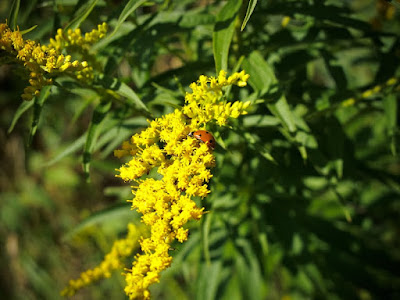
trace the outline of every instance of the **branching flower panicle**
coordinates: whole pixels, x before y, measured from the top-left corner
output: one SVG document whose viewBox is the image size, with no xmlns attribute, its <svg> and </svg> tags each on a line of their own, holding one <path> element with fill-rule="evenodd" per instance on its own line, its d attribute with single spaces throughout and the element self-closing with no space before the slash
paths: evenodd
<svg viewBox="0 0 400 300">
<path fill-rule="evenodd" d="M 192 198 L 197 197 L 205 198 L 209 193 L 208 184 L 212 176 L 210 169 L 215 166 L 215 158 L 209 145 L 187 135 L 192 131 L 205 128 L 207 124 L 213 121 L 221 126 L 226 124 L 229 118 L 235 118 L 247 113 L 247 109 L 250 103 L 237 101 L 233 103 L 223 100 L 223 88 L 230 85 L 246 86 L 249 76 L 243 71 L 232 75 L 227 78 L 225 71 L 221 71 L 218 77 L 211 77 L 201 76 L 197 82 L 191 84 L 192 93 L 187 93 L 185 97 L 186 105 L 181 109 L 149 122 L 149 128 L 131 137 L 130 141 L 124 142 L 121 150 L 115 150 L 115 156 L 120 157 L 127 156 L 131 157 L 130 161 L 121 167 L 117 176 L 126 181 L 134 182 L 133 191 L 132 209 L 136 210 L 142 214 L 142 222 L 150 226 L 150 238 L 141 238 L 140 243 L 143 254 L 137 255 L 130 270 L 126 274 L 126 286 L 125 291 L 130 299 L 150 299 L 149 287 L 152 283 L 159 282 L 160 272 L 170 266 L 172 258 L 168 253 L 172 242 L 176 240 L 182 243 L 188 239 L 188 230 L 183 227 L 190 219 L 199 220 L 204 213 L 204 208 L 198 208 Z M 155 167 L 162 178 L 158 180 L 151 178 L 142 179 L 142 176 L 148 174 Z"/>
<path fill-rule="evenodd" d="M 126 238 L 117 240 L 114 243 L 110 252 L 105 257 L 103 261 L 96 267 L 82 273 L 78 279 L 70 280 L 68 286 L 60 294 L 64 296 L 73 296 L 76 291 L 92 283 L 104 278 L 109 278 L 112 272 L 118 269 L 122 269 L 124 266 L 123 259 L 131 255 L 139 246 L 138 241 L 140 237 L 143 233 L 143 229 L 134 225 L 131 222 L 128 226 L 128 233 Z"/>
<path fill-rule="evenodd" d="M 9 28 L 7 24 L 0 23 L 0 49 L 6 52 L 9 60 L 23 65 L 29 73 L 29 86 L 25 88 L 22 97 L 25 100 L 31 100 L 34 96 L 38 96 L 42 88 L 53 83 L 53 78 L 62 73 L 84 82 L 90 82 L 93 78 L 93 69 L 87 61 L 72 60 L 71 55 L 63 55 L 61 51 L 72 45 L 87 51 L 88 47 L 95 42 L 104 37 L 107 29 L 106 23 L 99 25 L 97 30 L 94 30 L 83 37 L 78 28 L 74 31 L 68 30 L 65 34 L 61 28 L 57 32 L 56 38 L 51 40 L 50 44 L 46 46 L 31 40 L 24 40 L 19 30 L 13 31 Z"/>
</svg>

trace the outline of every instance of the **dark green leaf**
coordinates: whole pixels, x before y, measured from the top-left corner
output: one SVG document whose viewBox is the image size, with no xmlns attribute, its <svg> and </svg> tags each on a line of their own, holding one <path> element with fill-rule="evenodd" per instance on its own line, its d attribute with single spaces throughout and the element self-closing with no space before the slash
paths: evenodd
<svg viewBox="0 0 400 300">
<path fill-rule="evenodd" d="M 101 123 L 107 115 L 107 114 L 111 107 L 112 102 L 108 100 L 109 101 L 103 101 L 98 105 L 93 113 L 93 117 L 89 126 L 88 133 L 86 139 L 83 156 L 83 170 L 86 178 L 89 179 L 89 171 L 91 159 L 92 152 L 95 146 L 99 133 L 99 128 Z"/>
<path fill-rule="evenodd" d="M 17 21 L 20 5 L 20 0 L 14 0 L 11 7 L 9 14 L 8 21 L 9 27 L 13 30 L 17 30 L 18 23 Z"/>
<path fill-rule="evenodd" d="M 50 94 L 51 86 L 46 86 L 44 87 L 43 87 L 40 93 L 39 97 L 36 97 L 30 101 L 34 101 L 34 104 L 33 119 L 31 127 L 29 136 L 28 145 L 30 145 L 37 130 L 40 119 L 41 114 L 44 103 Z"/>
<path fill-rule="evenodd" d="M 125 6 L 118 19 L 117 24 L 116 24 L 113 32 L 109 35 L 110 37 L 116 33 L 119 29 L 123 22 L 140 6 L 146 2 L 148 1 L 146 0 L 130 0 Z"/>
<path fill-rule="evenodd" d="M 44 167 L 48 167 L 54 164 L 62 159 L 67 156 L 78 151 L 83 148 L 84 145 L 86 140 L 86 134 L 83 135 L 74 141 L 69 145 L 60 153 L 55 157 L 44 164 Z"/>
<path fill-rule="evenodd" d="M 388 131 L 389 135 L 391 138 L 391 150 L 394 156 L 395 155 L 396 155 L 398 148 L 397 150 L 396 136 L 399 132 L 399 129 L 397 125 L 398 123 L 398 100 L 396 95 L 392 94 L 393 95 L 387 95 L 383 100 L 385 115 L 386 124 Z"/>
<path fill-rule="evenodd" d="M 83 5 L 79 7 L 74 16 L 74 19 L 67 24 L 64 29 L 65 31 L 69 29 L 75 30 L 75 29 L 79 28 L 81 24 L 89 15 L 97 4 L 98 0 L 90 0 L 88 1 L 82 1 Z"/>
<path fill-rule="evenodd" d="M 10 134 L 13 130 L 17 122 L 24 112 L 34 105 L 34 101 L 30 100 L 32 101 L 23 101 L 20 105 L 15 113 L 9 128 L 8 130 L 8 134 Z"/>
</svg>

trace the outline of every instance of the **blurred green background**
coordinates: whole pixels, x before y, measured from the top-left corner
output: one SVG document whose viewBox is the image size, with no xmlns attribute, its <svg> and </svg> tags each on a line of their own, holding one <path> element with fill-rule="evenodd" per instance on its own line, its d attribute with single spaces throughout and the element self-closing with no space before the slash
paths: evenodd
<svg viewBox="0 0 400 300">
<path fill-rule="evenodd" d="M 211 195 L 201 203 L 210 211 L 200 223 L 190 223 L 190 238 L 184 245 L 175 244 L 173 266 L 163 273 L 160 283 L 150 288 L 155 299 L 400 299 L 400 238 L 399 84 L 385 85 L 389 78 L 399 78 L 400 40 L 400 13 L 398 8 L 383 1 L 362 0 L 346 1 L 238 1 L 185 0 L 181 1 L 128 1 L 142 4 L 121 23 L 113 37 L 95 45 L 92 50 L 98 62 L 96 85 L 107 86 L 102 75 L 134 90 L 151 113 L 146 114 L 129 101 L 114 102 L 97 130 L 98 138 L 91 149 L 90 182 L 86 181 L 82 166 L 82 158 L 93 113 L 101 97 L 91 89 L 65 78 L 59 78 L 39 115 L 31 108 L 21 115 L 12 131 L 8 132 L 22 101 L 20 96 L 28 82 L 20 68 L 9 64 L 0 65 L 0 161 L 0 252 L 0 291 L 2 299 L 58 299 L 61 289 L 81 272 L 98 264 L 110 249 L 114 240 L 124 236 L 127 222 L 138 222 L 139 218 L 126 202 L 131 196 L 129 185 L 114 177 L 121 161 L 112 156 L 112 151 L 120 146 L 121 142 L 146 126 L 146 119 L 161 116 L 184 104 L 184 92 L 202 74 L 215 75 L 215 62 L 224 64 L 226 58 L 229 71 L 245 69 L 251 76 L 248 87 L 231 91 L 229 100 L 253 101 L 250 114 L 233 121 L 230 128 L 210 127 L 219 145 L 215 152 L 217 163 L 211 185 Z M 105 21 L 113 32 L 127 1 L 95 1 L 55 0 L 51 1 L 21 1 L 17 23 L 22 30 L 39 25 L 23 37 L 46 44 L 56 32 L 93 5 L 87 16 L 79 26 L 86 33 Z M 125 299 L 123 278 L 118 270 L 113 277 L 78 292 L 74 299 Z M 0 6 L 1 23 L 6 21 L 13 1 L 1 1 Z M 379 84 L 383 89 L 367 98 L 361 93 Z M 343 108 L 339 103 L 351 97 L 358 100 L 355 105 Z M 36 134 L 31 133 L 36 120 L 39 124 Z M 239 30 L 244 20 L 248 21 L 243 31 Z"/>
</svg>

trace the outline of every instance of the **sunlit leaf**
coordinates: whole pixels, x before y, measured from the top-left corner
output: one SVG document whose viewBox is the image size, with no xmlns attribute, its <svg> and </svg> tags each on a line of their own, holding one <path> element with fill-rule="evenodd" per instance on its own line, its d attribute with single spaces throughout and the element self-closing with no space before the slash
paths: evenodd
<svg viewBox="0 0 400 300">
<path fill-rule="evenodd" d="M 230 45 L 233 37 L 235 26 L 236 17 L 242 2 L 241 0 L 229 0 L 221 10 L 217 16 L 216 23 L 214 28 L 213 37 L 213 47 L 214 57 L 216 69 L 216 74 L 218 74 L 220 70 L 228 70 L 228 57 Z"/>
<path fill-rule="evenodd" d="M 257 0 L 250 0 L 248 5 L 245 17 L 241 26 L 241 31 L 243 31 L 253 12 L 257 4 Z"/>
</svg>

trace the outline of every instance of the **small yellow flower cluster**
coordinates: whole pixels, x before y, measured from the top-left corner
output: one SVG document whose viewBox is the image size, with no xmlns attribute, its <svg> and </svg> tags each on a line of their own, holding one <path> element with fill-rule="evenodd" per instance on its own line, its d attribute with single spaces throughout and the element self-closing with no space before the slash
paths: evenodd
<svg viewBox="0 0 400 300">
<path fill-rule="evenodd" d="M 128 225 L 128 233 L 126 238 L 115 241 L 110 252 L 105 257 L 103 261 L 98 266 L 93 269 L 88 270 L 82 273 L 78 279 L 74 280 L 70 280 L 68 285 L 61 293 L 62 296 L 73 296 L 76 292 L 78 290 L 90 284 L 103 278 L 108 278 L 111 276 L 111 272 L 118 269 L 122 269 L 124 266 L 122 260 L 126 257 L 130 256 L 134 250 L 139 247 L 138 240 L 142 234 L 142 230 L 130 222 Z"/>
<path fill-rule="evenodd" d="M 125 291 L 130 299 L 150 299 L 149 285 L 159 281 L 161 271 L 170 266 L 172 259 L 168 252 L 171 247 L 171 243 L 176 240 L 182 243 L 188 239 L 188 230 L 183 227 L 190 219 L 199 220 L 204 213 L 204 209 L 196 206 L 193 197 L 206 197 L 210 191 L 207 184 L 212 176 L 210 169 L 215 165 L 215 159 L 211 149 L 207 145 L 188 135 L 192 131 L 205 127 L 208 122 L 215 121 L 220 125 L 226 124 L 228 118 L 237 118 L 240 114 L 245 114 L 250 102 L 245 103 L 238 101 L 233 103 L 222 101 L 224 87 L 231 85 L 245 86 L 249 76 L 242 72 L 234 74 L 226 79 L 226 73 L 222 70 L 217 78 L 213 77 L 200 76 L 198 81 L 189 86 L 194 91 L 185 95 L 186 104 L 181 110 L 177 109 L 173 112 L 149 122 L 149 128 L 133 136 L 130 141 L 123 144 L 121 150 L 115 150 L 115 157 L 132 156 L 131 160 L 119 169 L 119 176 L 125 181 L 136 181 L 133 192 L 135 196 L 132 201 L 132 207 L 142 214 L 142 222 L 151 227 L 151 233 L 149 238 L 142 238 L 140 243 L 143 254 L 137 255 L 131 269 L 126 275 L 126 286 Z M 155 167 L 162 178 L 158 180 L 152 178 L 140 179 L 143 175 L 148 174 Z"/>
<path fill-rule="evenodd" d="M 379 93 L 386 88 L 392 87 L 398 84 L 399 80 L 395 77 L 391 77 L 391 78 L 386 81 L 386 82 L 382 84 L 376 85 L 373 87 L 362 92 L 360 96 L 357 98 L 352 97 L 344 100 L 340 103 L 341 108 L 342 107 L 347 107 L 355 105 L 356 103 L 360 101 L 368 98 L 374 95 Z"/>
<path fill-rule="evenodd" d="M 61 28 L 57 30 L 57 33 L 54 39 L 52 37 L 50 40 L 49 48 L 53 48 L 59 51 L 71 47 L 76 47 L 80 49 L 88 50 L 92 44 L 96 43 L 100 39 L 104 38 L 107 32 L 107 25 L 104 21 L 104 23 L 98 25 L 97 29 L 93 29 L 90 33 L 86 33 L 83 37 L 80 28 L 74 29 L 76 30 L 69 29 L 65 31 Z"/>
<path fill-rule="evenodd" d="M 19 30 L 13 32 L 5 23 L 0 23 L 0 49 L 5 50 L 13 61 L 18 63 L 22 63 L 29 73 L 29 86 L 25 88 L 22 97 L 25 100 L 31 100 L 34 96 L 38 96 L 43 86 L 52 84 L 52 78 L 61 73 L 66 74 L 82 81 L 90 81 L 93 77 L 93 68 L 85 61 L 80 62 L 76 60 L 72 61 L 71 55 L 63 55 L 60 51 L 64 48 L 58 47 L 54 47 L 51 42 L 49 46 L 42 45 L 30 40 L 24 40 Z M 78 38 L 76 29 L 71 36 L 66 35 L 70 42 L 75 39 L 79 41 L 79 45 L 87 46 L 103 36 L 107 26 L 105 23 L 99 26 L 99 30 L 95 30 L 83 38 Z"/>
<path fill-rule="evenodd" d="M 197 83 L 192 83 L 189 87 L 193 90 L 193 94 L 187 94 L 185 98 L 187 105 L 184 106 L 183 111 L 185 115 L 192 119 L 192 126 L 196 127 L 200 124 L 206 124 L 212 120 L 216 120 L 217 124 L 221 126 L 226 125 L 227 118 L 236 118 L 245 113 L 247 108 L 250 104 L 249 101 L 245 103 L 237 101 L 232 104 L 231 102 L 220 101 L 222 95 L 223 87 L 231 85 L 245 86 L 249 77 L 250 76 L 243 71 L 239 73 L 235 73 L 226 79 L 226 72 L 222 70 L 217 78 L 212 77 L 200 76 L 200 77 Z"/>
</svg>

